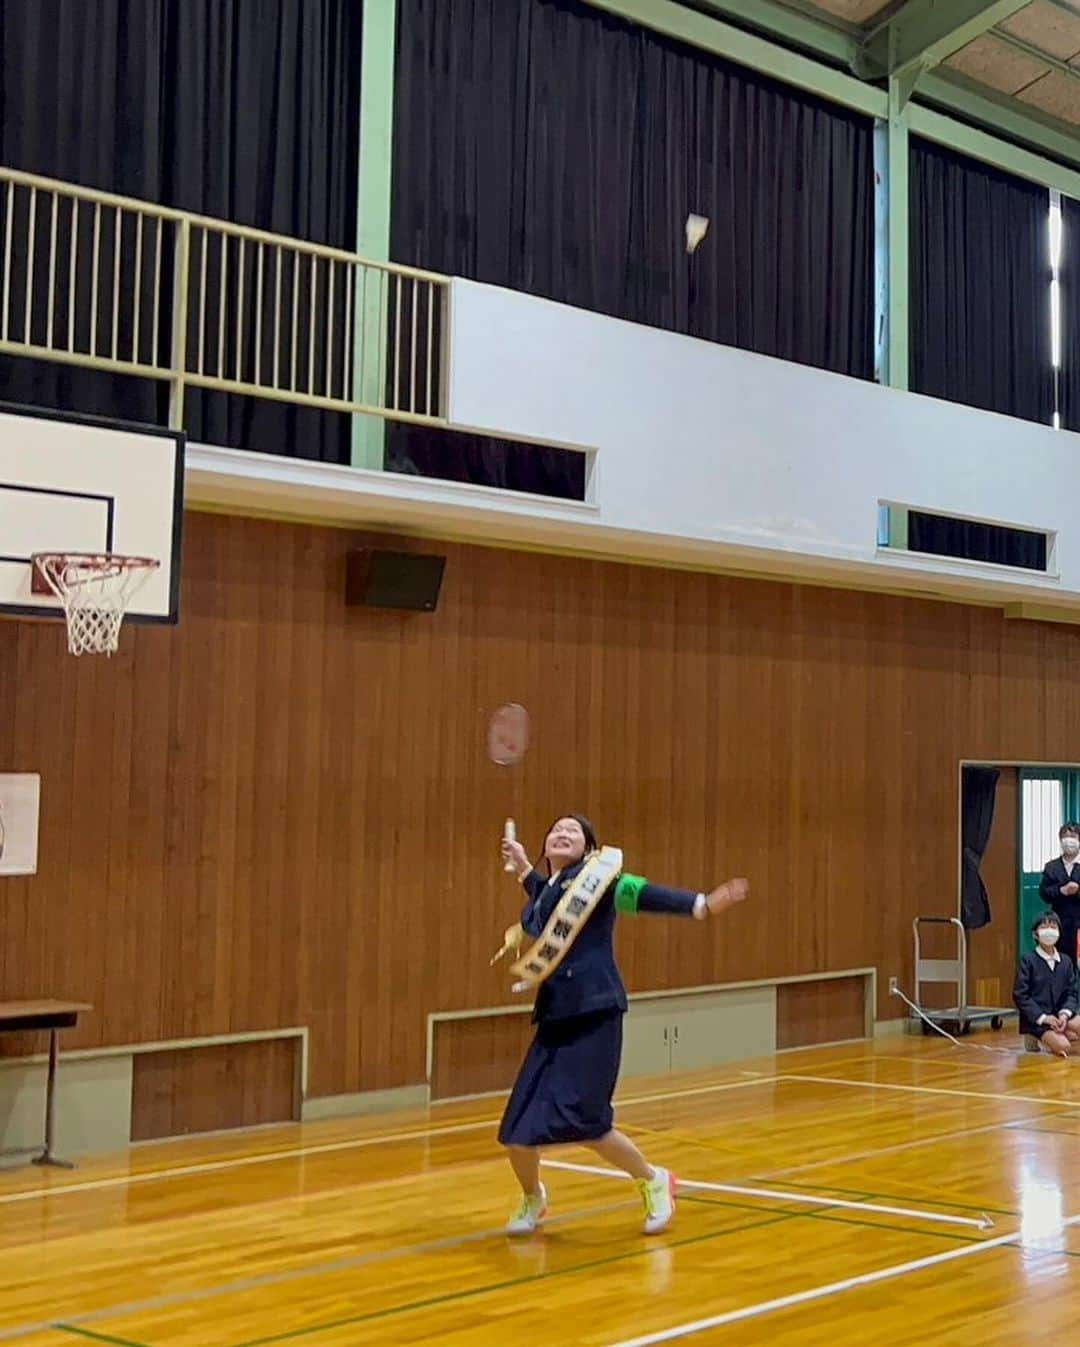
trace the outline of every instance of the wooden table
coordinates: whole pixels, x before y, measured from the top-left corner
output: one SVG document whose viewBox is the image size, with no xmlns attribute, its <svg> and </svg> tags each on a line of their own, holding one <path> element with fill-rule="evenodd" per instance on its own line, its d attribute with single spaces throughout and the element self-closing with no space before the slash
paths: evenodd
<svg viewBox="0 0 1080 1347">
<path fill-rule="evenodd" d="M 44 1133 L 44 1148 L 33 1160 L 34 1164 L 67 1168 L 73 1167 L 70 1163 L 57 1158 L 54 1153 L 55 1129 L 55 1093 L 58 1058 L 58 1032 L 62 1029 L 74 1027 L 77 1023 L 79 1014 L 92 1010 L 90 1004 L 48 999 L 30 1001 L 0 1002 L 0 1033 L 35 1031 L 47 1031 L 49 1035 L 49 1053 L 46 1091 Z"/>
</svg>

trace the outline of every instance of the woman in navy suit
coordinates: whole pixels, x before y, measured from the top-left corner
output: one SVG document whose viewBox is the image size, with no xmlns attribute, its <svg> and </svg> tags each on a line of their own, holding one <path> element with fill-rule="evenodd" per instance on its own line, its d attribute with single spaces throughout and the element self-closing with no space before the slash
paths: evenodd
<svg viewBox="0 0 1080 1347">
<path fill-rule="evenodd" d="M 674 1212 L 674 1179 L 666 1169 L 650 1166 L 632 1141 L 613 1127 L 612 1098 L 619 1072 L 626 993 L 614 958 L 612 939 L 617 910 L 663 913 L 703 919 L 747 897 L 749 884 L 740 878 L 705 894 L 668 889 L 637 879 L 629 886 L 629 901 L 623 901 L 613 886 L 600 901 L 557 968 L 539 987 L 533 1017 L 538 1030 L 521 1067 L 498 1132 L 522 1189 L 522 1199 L 506 1230 L 511 1234 L 532 1234 L 547 1212 L 547 1192 L 540 1178 L 539 1146 L 569 1143 L 584 1144 L 637 1180 L 645 1208 L 645 1233 L 658 1233 L 670 1223 Z M 520 926 L 527 935 L 540 936 L 565 891 L 598 848 L 592 825 L 580 814 L 558 818 L 546 835 L 543 852 L 547 875 L 533 868 L 520 842 L 503 839 L 503 859 L 511 864 L 527 895 Z"/>
<path fill-rule="evenodd" d="M 1062 856 L 1048 862 L 1044 868 L 1040 883 L 1040 898 L 1057 914 L 1060 924 L 1060 951 L 1075 965 L 1078 960 L 1078 946 L 1077 935 L 1080 924 L 1080 837 L 1080 827 L 1075 823 L 1064 823 L 1058 832 Z"/>
</svg>

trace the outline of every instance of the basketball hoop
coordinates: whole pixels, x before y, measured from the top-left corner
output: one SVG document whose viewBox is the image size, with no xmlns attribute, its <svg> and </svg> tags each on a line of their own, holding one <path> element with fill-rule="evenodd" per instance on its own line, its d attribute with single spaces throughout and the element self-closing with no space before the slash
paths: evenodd
<svg viewBox="0 0 1080 1347">
<path fill-rule="evenodd" d="M 32 568 L 43 577 L 52 591 L 62 602 L 67 623 L 69 652 L 76 656 L 85 653 L 110 655 L 117 650 L 121 625 L 133 597 L 161 563 L 152 558 L 111 554 L 65 553 L 36 553 L 31 558 Z"/>
</svg>

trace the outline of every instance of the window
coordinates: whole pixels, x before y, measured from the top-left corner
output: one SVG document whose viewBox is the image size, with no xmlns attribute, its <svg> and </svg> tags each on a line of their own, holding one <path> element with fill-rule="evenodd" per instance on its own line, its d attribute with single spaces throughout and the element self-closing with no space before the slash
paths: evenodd
<svg viewBox="0 0 1080 1347">
<path fill-rule="evenodd" d="M 1040 873 L 1048 859 L 1058 854 L 1058 831 L 1061 826 L 1063 814 L 1062 783 L 1060 779 L 1040 778 L 1022 780 L 1021 833 L 1022 868 L 1025 873 Z"/>
</svg>

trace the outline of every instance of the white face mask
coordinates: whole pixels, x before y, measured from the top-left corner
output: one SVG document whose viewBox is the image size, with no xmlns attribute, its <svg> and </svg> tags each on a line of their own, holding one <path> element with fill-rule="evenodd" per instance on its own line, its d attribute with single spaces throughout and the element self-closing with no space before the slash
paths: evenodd
<svg viewBox="0 0 1080 1347">
<path fill-rule="evenodd" d="M 1067 855 L 1076 855 L 1080 850 L 1080 840 L 1073 837 L 1066 837 L 1061 843 L 1063 853 Z"/>
<path fill-rule="evenodd" d="M 1037 937 L 1040 943 L 1053 947 L 1057 942 L 1059 938 L 1059 930 L 1055 927 L 1038 928 Z"/>
</svg>

